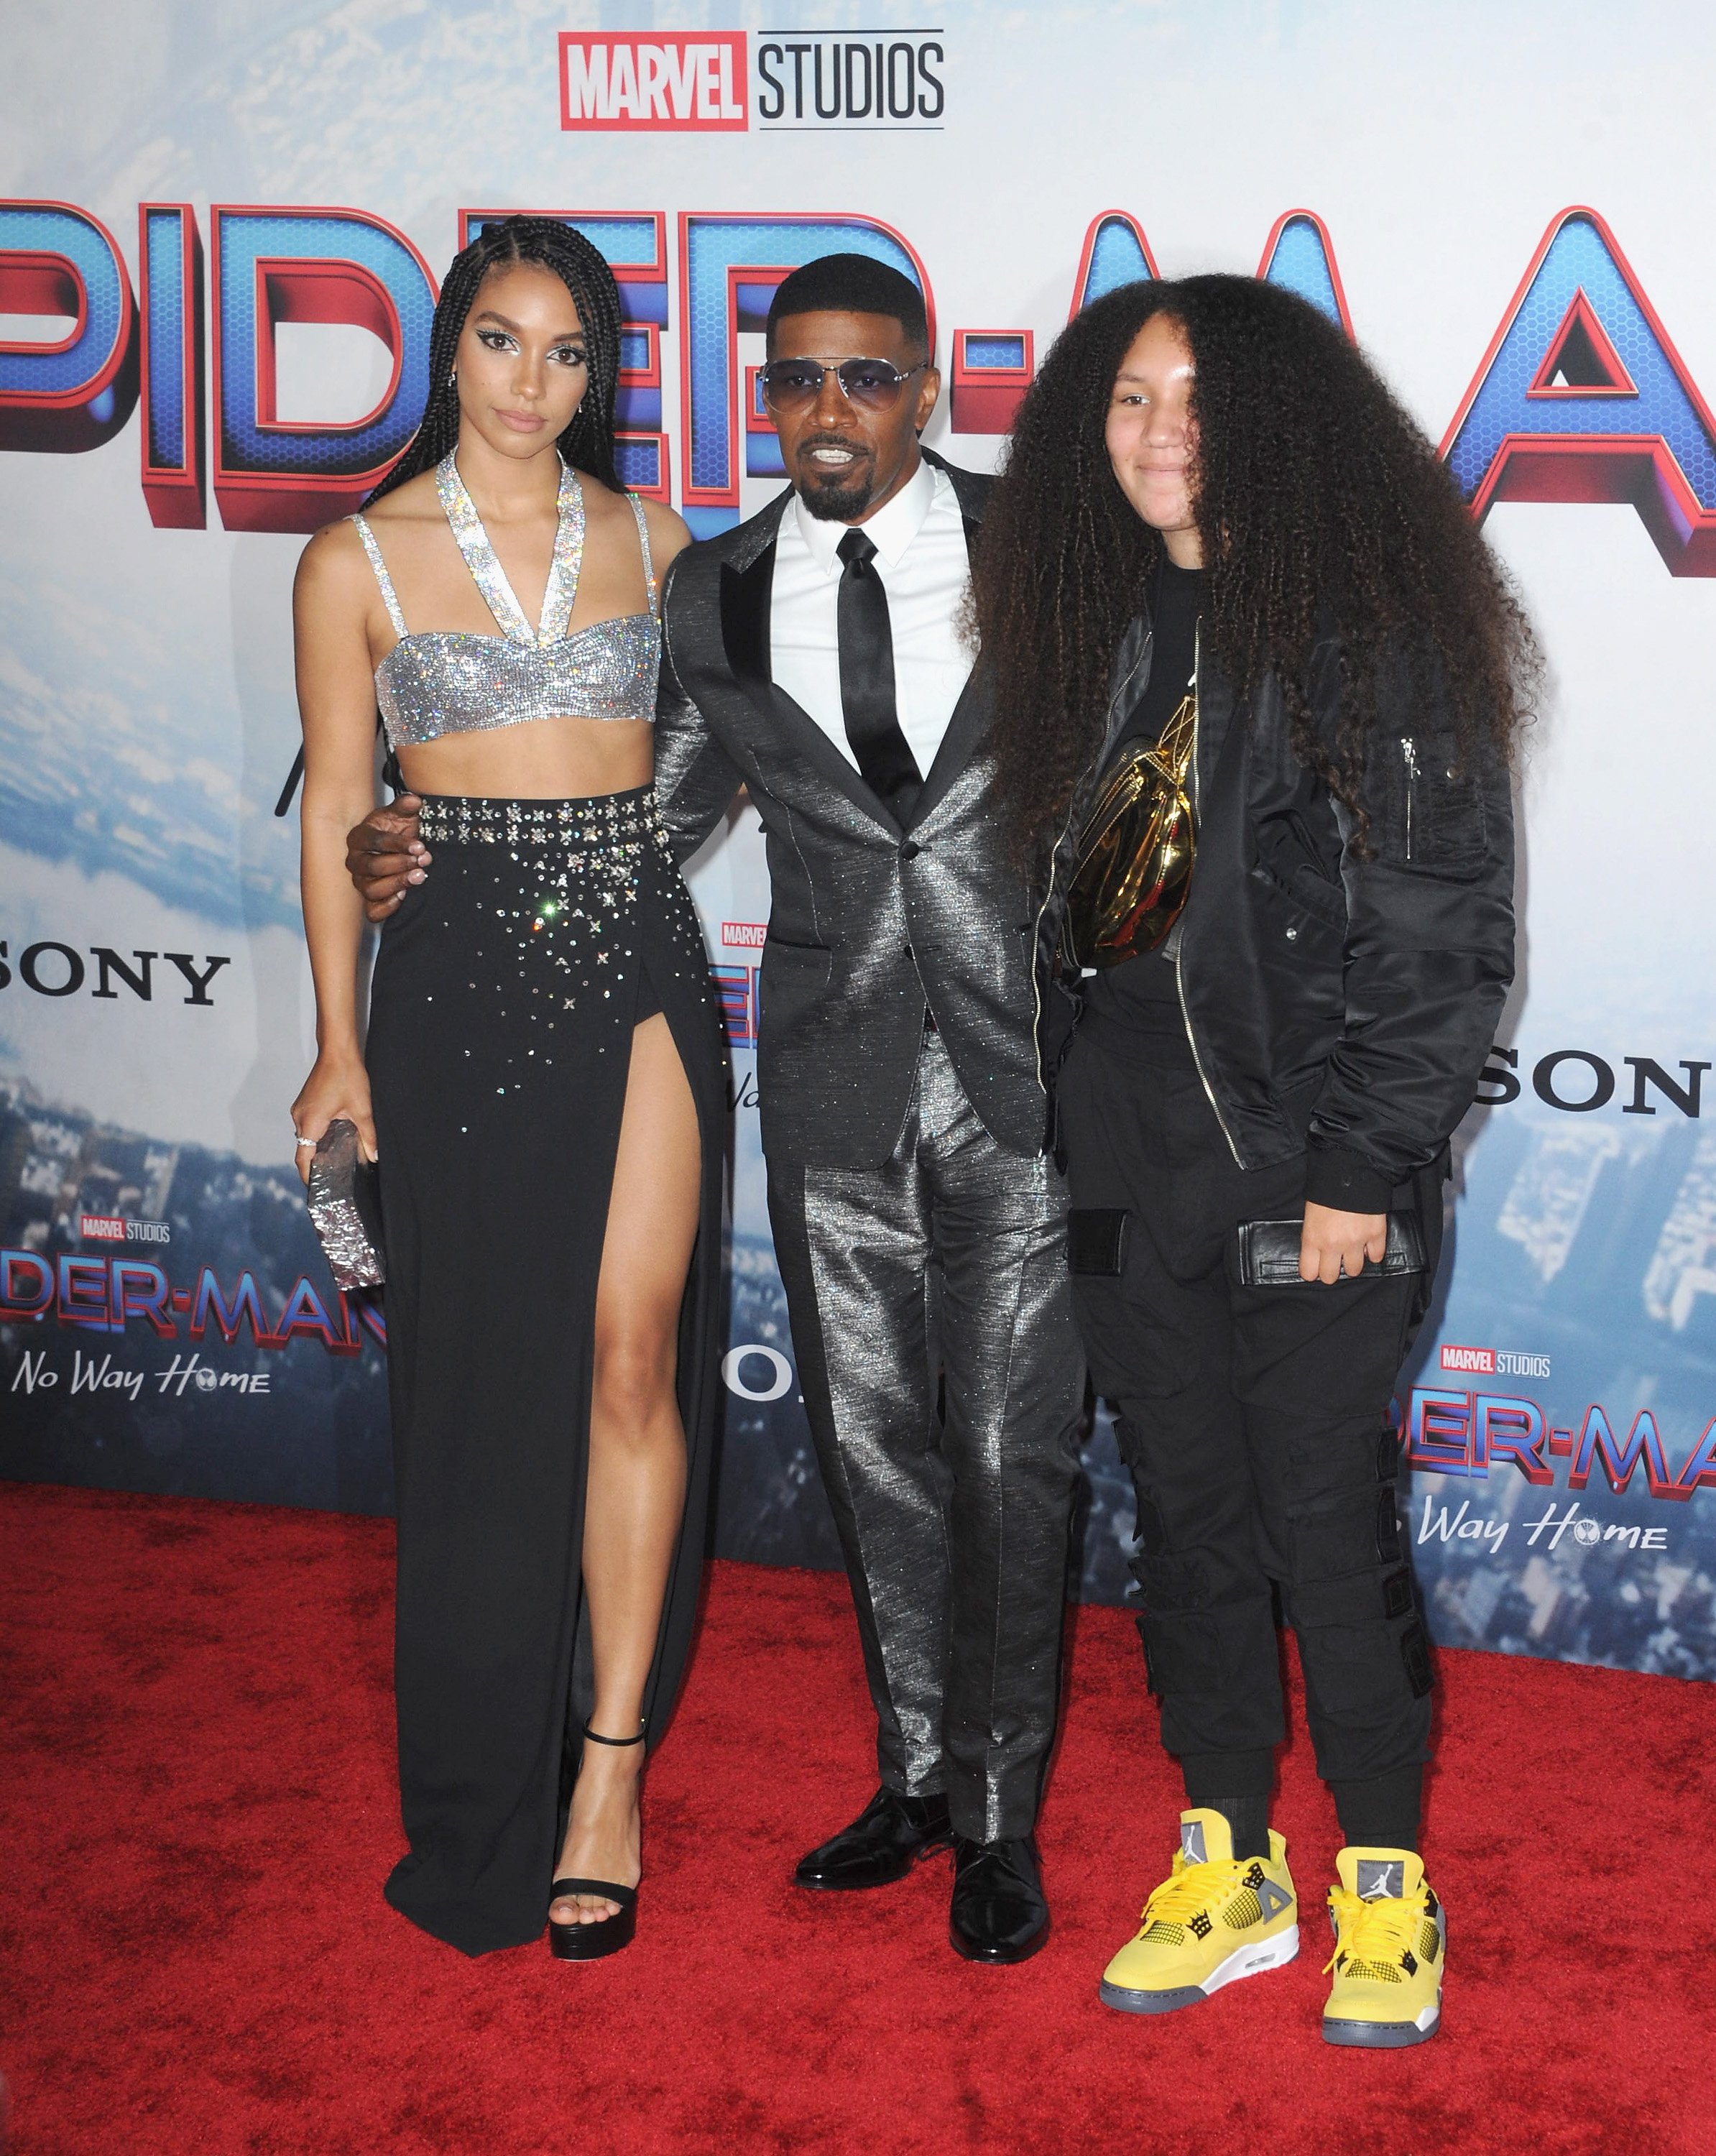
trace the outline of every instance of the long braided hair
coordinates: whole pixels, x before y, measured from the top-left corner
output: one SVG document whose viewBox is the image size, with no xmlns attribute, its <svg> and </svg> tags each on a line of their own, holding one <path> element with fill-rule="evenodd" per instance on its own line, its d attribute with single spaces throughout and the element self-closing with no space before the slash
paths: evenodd
<svg viewBox="0 0 1716 2156">
<path fill-rule="evenodd" d="M 1112 662 L 1128 623 L 1139 611 L 1164 545 L 1123 494 L 1105 444 L 1106 418 L 1121 362 L 1146 321 L 1162 313 L 1181 331 L 1194 358 L 1195 507 L 1209 574 L 1202 644 L 1241 700 L 1273 671 L 1284 696 L 1294 752 L 1354 814 L 1357 852 L 1369 851 L 1364 786 L 1369 747 L 1380 716 L 1379 679 L 1394 654 L 1446 697 L 1461 758 L 1490 749 L 1506 758 L 1535 685 L 1539 665 L 1529 625 L 1428 439 L 1339 328 L 1299 297 L 1252 278 L 1216 274 L 1124 285 L 1085 309 L 1060 336 L 1022 404 L 974 552 L 971 613 L 995 688 L 1001 785 L 1020 853 L 1030 860 L 1060 823 L 1102 738 Z M 1332 626 L 1338 639 L 1339 712 L 1333 730 L 1318 728 L 1306 689 L 1313 646 Z"/>
<path fill-rule="evenodd" d="M 454 372 L 458 343 L 480 289 L 491 271 L 522 264 L 541 266 L 562 280 L 577 307 L 587 352 L 587 388 L 577 413 L 557 441 L 561 458 L 616 493 L 622 490 L 614 461 L 614 407 L 620 356 L 621 301 L 613 273 L 596 248 L 578 231 L 555 218 L 518 214 L 487 226 L 455 257 L 447 274 L 433 318 L 429 357 L 429 398 L 418 432 L 366 501 L 365 507 L 441 461 L 456 446 L 460 413 Z"/>
</svg>

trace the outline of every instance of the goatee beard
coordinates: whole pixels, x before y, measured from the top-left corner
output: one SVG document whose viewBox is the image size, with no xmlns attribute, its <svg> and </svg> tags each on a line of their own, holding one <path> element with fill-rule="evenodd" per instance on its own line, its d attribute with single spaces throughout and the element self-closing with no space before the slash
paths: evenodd
<svg viewBox="0 0 1716 2156">
<path fill-rule="evenodd" d="M 854 522 L 861 519 L 869 506 L 876 491 L 873 476 L 855 484 L 834 482 L 809 488 L 799 486 L 799 496 L 808 514 L 818 521 Z"/>
</svg>

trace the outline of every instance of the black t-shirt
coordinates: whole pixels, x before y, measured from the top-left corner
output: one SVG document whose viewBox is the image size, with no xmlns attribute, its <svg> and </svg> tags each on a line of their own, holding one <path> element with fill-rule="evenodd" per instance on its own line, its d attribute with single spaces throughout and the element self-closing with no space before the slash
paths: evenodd
<svg viewBox="0 0 1716 2156">
<path fill-rule="evenodd" d="M 1123 723 L 1109 759 L 1111 764 L 1127 747 L 1140 740 L 1156 741 L 1186 694 L 1195 662 L 1197 624 L 1207 589 L 1207 572 L 1178 568 L 1164 555 L 1152 581 L 1148 600 L 1153 639 L 1148 682 Z M 1085 1023 L 1155 1034 L 1183 1032 L 1176 968 L 1159 950 L 1139 955 L 1084 979 Z"/>
</svg>

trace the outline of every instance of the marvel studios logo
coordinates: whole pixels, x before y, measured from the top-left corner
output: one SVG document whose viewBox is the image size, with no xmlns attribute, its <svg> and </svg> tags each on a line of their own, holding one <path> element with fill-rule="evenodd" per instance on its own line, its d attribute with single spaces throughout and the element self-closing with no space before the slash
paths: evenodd
<svg viewBox="0 0 1716 2156">
<path fill-rule="evenodd" d="M 124 1216 L 85 1214 L 80 1216 L 80 1233 L 82 1240 L 116 1242 L 167 1244 L 171 1240 L 171 1227 L 166 1221 L 137 1219 Z"/>
<path fill-rule="evenodd" d="M 632 34 L 563 33 L 560 37 L 562 126 L 568 130 L 604 131 L 660 130 L 742 131 L 747 127 L 745 33 L 701 33 Z"/>
<path fill-rule="evenodd" d="M 939 28 L 827 33 L 762 33 L 756 48 L 755 111 L 758 131 L 835 129 L 890 131 L 939 131 L 944 125 L 943 33 Z"/>
<path fill-rule="evenodd" d="M 1548 1378 L 1551 1373 L 1550 1358 L 1547 1355 L 1450 1343 L 1441 1346 L 1440 1363 L 1443 1371 L 1487 1376 L 1504 1375 Z"/>
<path fill-rule="evenodd" d="M 562 127 L 576 131 L 744 131 L 754 123 L 759 131 L 939 131 L 944 125 L 943 32 L 920 29 L 831 33 L 764 32 L 757 34 L 753 59 L 748 32 L 561 33 L 559 41 Z"/>
</svg>

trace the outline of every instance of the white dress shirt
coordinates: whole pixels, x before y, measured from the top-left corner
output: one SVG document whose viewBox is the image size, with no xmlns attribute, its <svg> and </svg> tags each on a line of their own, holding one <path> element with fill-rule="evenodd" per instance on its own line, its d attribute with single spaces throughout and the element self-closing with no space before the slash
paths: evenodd
<svg viewBox="0 0 1716 2156">
<path fill-rule="evenodd" d="M 772 673 L 776 684 L 795 700 L 855 767 L 858 764 L 846 735 L 840 682 L 837 607 L 843 565 L 836 550 L 849 529 L 860 528 L 877 548 L 873 564 L 887 596 L 893 648 L 897 708 L 902 732 L 922 775 L 927 774 L 974 662 L 955 626 L 970 572 L 964 523 L 953 486 L 945 473 L 922 461 L 909 482 L 860 527 L 813 518 L 796 495 L 778 525 L 771 602 Z"/>
</svg>

